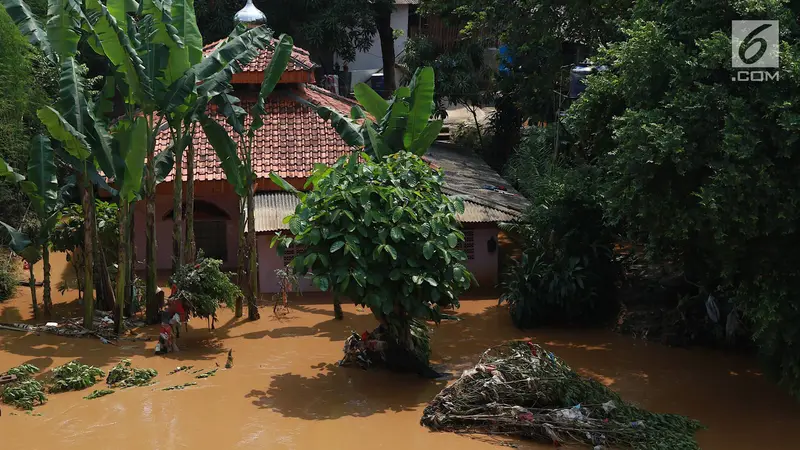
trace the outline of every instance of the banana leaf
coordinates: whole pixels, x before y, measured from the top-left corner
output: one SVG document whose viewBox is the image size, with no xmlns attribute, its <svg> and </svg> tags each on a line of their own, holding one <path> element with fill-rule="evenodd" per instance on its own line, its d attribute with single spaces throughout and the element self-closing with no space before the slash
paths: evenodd
<svg viewBox="0 0 800 450">
<path fill-rule="evenodd" d="M 78 12 L 70 7 L 68 2 L 62 0 L 49 2 L 48 13 L 49 18 L 46 25 L 47 34 L 47 38 L 54 53 L 61 60 L 75 56 L 78 47 L 79 35 L 75 30 L 79 28 L 79 23 L 76 12 Z"/>
<path fill-rule="evenodd" d="M 59 196 L 59 188 L 56 173 L 57 169 L 54 152 L 49 139 L 42 135 L 36 135 L 32 140 L 30 145 L 27 178 L 34 186 L 35 190 L 34 195 L 29 195 L 37 214 L 40 218 L 53 213 L 57 209 Z"/>
<path fill-rule="evenodd" d="M 329 120 L 334 129 L 348 145 L 356 147 L 363 147 L 365 142 L 360 129 L 360 125 L 337 111 L 329 107 L 317 107 L 317 114 L 325 120 Z"/>
<path fill-rule="evenodd" d="M 210 117 L 204 115 L 199 119 L 210 144 L 212 145 L 219 159 L 227 180 L 233 187 L 239 197 L 245 197 L 247 194 L 246 175 L 244 166 L 238 156 L 236 145 L 223 126 Z"/>
<path fill-rule="evenodd" d="M 58 111 L 49 106 L 45 106 L 37 111 L 37 115 L 47 129 L 51 136 L 63 143 L 67 152 L 81 161 L 87 159 L 90 155 L 89 146 L 84 135 L 77 130 L 60 115 Z"/>
<path fill-rule="evenodd" d="M 14 183 L 19 182 L 25 180 L 24 176 L 16 172 L 5 160 L 0 157 L 0 178 L 4 178 L 8 181 Z"/>
<path fill-rule="evenodd" d="M 359 103 L 377 120 L 385 115 L 389 107 L 389 103 L 370 87 L 364 83 L 359 83 L 354 86 L 354 94 Z"/>
<path fill-rule="evenodd" d="M 417 140 L 427 126 L 432 113 L 434 109 L 434 72 L 432 67 L 426 67 L 417 69 L 409 85 L 411 95 L 409 98 L 409 111 L 408 120 L 403 138 L 404 144 L 404 148 L 409 149 L 412 147 L 412 143 Z"/>
<path fill-rule="evenodd" d="M 58 63 L 57 58 L 53 52 L 46 31 L 27 5 L 23 0 L 2 0 L 3 5 L 23 36 L 27 37 L 30 43 L 41 50 L 44 55 L 53 63 Z"/>
<path fill-rule="evenodd" d="M 264 108 L 265 99 L 271 94 L 284 72 L 288 64 L 293 48 L 293 39 L 285 34 L 280 36 L 279 42 L 275 45 L 273 55 L 267 68 L 264 73 L 264 78 L 262 82 L 256 104 L 251 110 L 253 121 L 249 133 L 251 137 L 256 130 L 260 129 L 263 125 L 263 121 L 262 117 L 266 112 Z"/>
</svg>

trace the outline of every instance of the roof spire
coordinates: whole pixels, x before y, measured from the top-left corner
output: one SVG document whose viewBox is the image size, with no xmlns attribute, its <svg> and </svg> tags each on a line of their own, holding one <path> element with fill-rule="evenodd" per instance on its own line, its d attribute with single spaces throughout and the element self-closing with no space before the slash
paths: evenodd
<svg viewBox="0 0 800 450">
<path fill-rule="evenodd" d="M 250 27 L 254 27 L 266 23 L 266 15 L 253 4 L 253 0 L 248 0 L 245 6 L 235 14 L 234 19 L 237 22 L 242 23 Z"/>
</svg>

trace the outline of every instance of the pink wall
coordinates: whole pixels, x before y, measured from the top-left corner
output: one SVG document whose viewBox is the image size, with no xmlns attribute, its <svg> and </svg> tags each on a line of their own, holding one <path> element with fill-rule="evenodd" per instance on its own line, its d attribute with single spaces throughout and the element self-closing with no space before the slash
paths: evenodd
<svg viewBox="0 0 800 450">
<path fill-rule="evenodd" d="M 238 238 L 237 234 L 238 220 L 238 199 L 233 192 L 196 196 L 196 200 L 201 200 L 212 203 L 227 213 L 231 219 L 227 221 L 225 235 L 219 237 L 227 240 L 227 257 L 222 266 L 229 270 L 236 268 L 237 262 Z M 162 270 L 171 270 L 172 238 L 172 228 L 173 222 L 170 218 L 163 220 L 164 215 L 172 210 L 173 200 L 171 193 L 156 195 L 156 228 L 157 250 L 157 269 Z M 136 203 L 135 220 L 135 243 L 138 262 L 137 269 L 143 269 L 146 255 L 146 241 L 145 228 L 146 224 L 145 205 L 144 200 Z M 202 221 L 204 218 L 198 217 L 195 221 Z"/>
</svg>

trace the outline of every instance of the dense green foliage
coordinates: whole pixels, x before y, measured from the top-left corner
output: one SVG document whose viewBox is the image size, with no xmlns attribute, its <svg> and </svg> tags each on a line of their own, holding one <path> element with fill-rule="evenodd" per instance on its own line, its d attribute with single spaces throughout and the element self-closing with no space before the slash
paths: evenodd
<svg viewBox="0 0 800 450">
<path fill-rule="evenodd" d="M 44 388 L 44 384 L 39 381 L 32 378 L 33 374 L 39 372 L 38 367 L 29 364 L 25 364 L 8 370 L 5 374 L 17 376 L 17 381 L 5 385 L 1 387 L 0 395 L 4 403 L 10 404 L 19 408 L 30 410 L 37 404 L 44 404 L 47 400 Z"/>
<path fill-rule="evenodd" d="M 0 251 L 0 302 L 13 297 L 18 289 L 19 275 L 19 270 L 18 261 L 5 252 Z"/>
<path fill-rule="evenodd" d="M 331 167 L 319 167 L 312 177 L 314 190 L 301 196 L 302 202 L 295 214 L 287 218 L 292 236 L 276 236 L 272 244 L 280 242 L 279 253 L 292 244 L 305 249 L 291 261 L 291 266 L 298 275 L 313 273 L 313 283 L 322 290 L 353 299 L 357 304 L 370 307 L 376 318 L 394 328 L 394 334 L 405 343 L 411 340 L 409 322 L 413 317 L 438 322 L 442 319 L 441 308 L 458 304 L 457 296 L 469 286 L 472 277 L 462 263 L 466 258 L 465 253 L 457 248 L 464 236 L 455 217 L 456 212 L 463 212 L 463 201 L 450 199 L 442 193 L 443 176 L 441 172 L 431 168 L 419 157 L 404 151 L 375 160 L 363 153 L 341 158 Z"/>
<path fill-rule="evenodd" d="M 147 368 L 143 369 L 139 368 L 133 368 L 130 360 L 126 359 L 118 363 L 110 370 L 106 379 L 107 384 L 112 387 L 117 387 L 124 388 L 136 386 L 145 386 L 151 384 L 152 379 L 159 374 L 155 369 Z"/>
<path fill-rule="evenodd" d="M 100 389 L 98 390 L 94 390 L 87 396 L 83 398 L 86 399 L 94 399 L 102 397 L 108 395 L 112 394 L 116 391 L 109 389 Z"/>
<path fill-rule="evenodd" d="M 221 261 L 204 257 L 200 254 L 195 265 L 182 265 L 171 278 L 171 283 L 176 285 L 178 290 L 177 297 L 185 302 L 185 306 L 188 313 L 195 316 L 204 318 L 215 317 L 217 307 L 221 304 L 233 309 L 235 299 L 242 295 L 241 291 L 231 280 L 231 275 L 220 270 Z"/>
<path fill-rule="evenodd" d="M 673 1 L 664 6 L 655 1 L 638 2 L 632 20 L 624 26 L 625 40 L 609 45 L 597 58 L 614 69 L 593 77 L 584 96 L 570 111 L 570 126 L 584 154 L 592 159 L 604 175 L 599 190 L 606 201 L 606 215 L 613 224 L 623 225 L 633 239 L 646 245 L 647 255 L 656 260 L 678 264 L 687 280 L 701 287 L 696 301 L 708 301 L 710 310 L 715 309 L 714 298 L 732 302 L 751 326 L 767 364 L 793 392 L 800 395 L 800 350 L 795 344 L 800 336 L 800 316 L 793 293 L 800 292 L 797 274 L 800 269 L 800 259 L 787 250 L 800 240 L 797 173 L 800 166 L 797 141 L 800 86 L 800 31 L 795 20 L 800 10 L 781 2 Z M 737 82 L 731 66 L 730 22 L 734 19 L 779 19 L 781 34 L 779 81 Z"/>
<path fill-rule="evenodd" d="M 533 203 L 522 224 L 512 225 L 511 230 L 523 245 L 523 253 L 520 259 L 512 262 L 504 281 L 501 300 L 509 303 L 513 320 L 521 328 L 549 324 L 590 324 L 607 320 L 615 305 L 613 290 L 620 273 L 612 255 L 613 235 L 603 222 L 602 200 L 595 189 L 597 174 L 593 168 L 571 164 L 554 150 L 555 127 L 530 128 L 509 164 L 507 175 Z"/>
<path fill-rule="evenodd" d="M 80 390 L 90 387 L 97 383 L 105 374 L 101 369 L 81 363 L 77 361 L 72 361 L 64 365 L 52 369 L 53 376 L 50 381 L 49 390 L 51 393 L 55 393 L 67 391 Z"/>
</svg>

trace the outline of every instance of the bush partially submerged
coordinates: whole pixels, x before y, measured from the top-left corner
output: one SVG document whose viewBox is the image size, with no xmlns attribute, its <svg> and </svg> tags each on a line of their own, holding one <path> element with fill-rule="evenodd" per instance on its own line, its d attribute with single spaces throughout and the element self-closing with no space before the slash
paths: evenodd
<svg viewBox="0 0 800 450">
<path fill-rule="evenodd" d="M 105 374 L 102 370 L 96 367 L 83 364 L 77 361 L 72 361 L 62 366 L 56 367 L 52 371 L 54 375 L 49 388 L 50 393 L 55 393 L 74 390 L 81 390 L 92 386 L 98 382 L 98 378 L 102 378 Z"/>
<path fill-rule="evenodd" d="M 5 375 L 13 375 L 17 377 L 17 381 L 8 384 L 3 387 L 0 395 L 4 403 L 9 404 L 22 409 L 31 410 L 36 405 L 44 404 L 47 400 L 43 383 L 32 378 L 33 374 L 39 371 L 37 367 L 30 364 L 23 364 L 8 371 Z"/>
<path fill-rule="evenodd" d="M 0 302 L 14 297 L 19 284 L 18 277 L 17 263 L 16 259 L 9 258 L 5 252 L 0 251 Z"/>
<path fill-rule="evenodd" d="M 154 369 L 147 368 L 145 369 L 133 368 L 130 360 L 126 359 L 116 365 L 109 373 L 106 381 L 109 386 L 124 388 L 135 386 L 144 386 L 150 384 L 152 379 L 159 373 Z"/>
<path fill-rule="evenodd" d="M 186 302 L 187 313 L 195 316 L 204 318 L 215 317 L 217 308 L 221 303 L 232 309 L 236 298 L 242 295 L 241 291 L 231 280 L 231 275 L 220 270 L 221 261 L 203 257 L 199 256 L 195 265 L 182 265 L 171 278 L 171 282 L 177 286 L 178 292 L 177 296 Z"/>
</svg>

